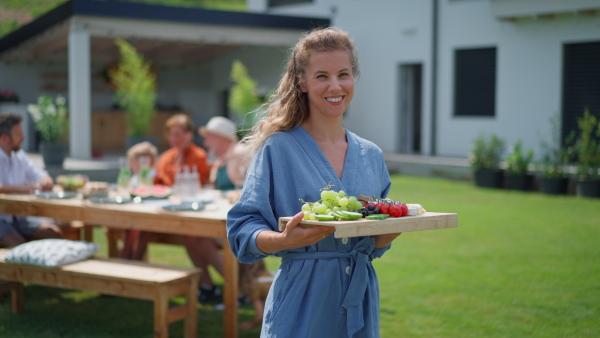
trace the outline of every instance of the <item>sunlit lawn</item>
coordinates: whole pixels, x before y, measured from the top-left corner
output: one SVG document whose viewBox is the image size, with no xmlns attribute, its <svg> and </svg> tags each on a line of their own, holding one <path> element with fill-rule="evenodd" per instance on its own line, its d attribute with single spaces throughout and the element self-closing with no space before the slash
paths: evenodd
<svg viewBox="0 0 600 338">
<path fill-rule="evenodd" d="M 383 258 L 374 261 L 379 276 L 381 297 L 381 337 L 596 337 L 600 335 L 600 208 L 600 200 L 583 199 L 572 196 L 557 197 L 538 194 L 480 189 L 468 183 L 394 175 L 390 197 L 406 202 L 422 203 L 428 211 L 455 212 L 459 213 L 459 228 L 408 233 L 400 236 Z M 59 337 L 152 336 L 152 307 L 150 302 L 114 297 L 101 297 L 94 293 L 56 289 L 30 285 L 26 287 L 26 314 L 18 316 L 12 315 L 7 301 L 0 306 L 0 337 Z M 222 313 L 213 309 L 213 304 L 199 305 L 199 337 L 222 337 Z M 155 263 L 191 266 L 182 247 L 152 244 L 149 259 Z M 183 324 L 171 324 L 171 336 L 182 336 Z M 252 307 L 246 306 L 239 310 L 244 321 L 252 317 Z M 259 328 L 240 333 L 240 337 L 257 337 Z M 270 269 L 277 269 L 278 260 L 270 257 L 267 262 Z M 98 229 L 95 238 L 104 245 L 102 233 Z M 105 245 L 99 255 L 106 255 Z M 219 284 L 223 280 L 213 273 Z"/>
</svg>

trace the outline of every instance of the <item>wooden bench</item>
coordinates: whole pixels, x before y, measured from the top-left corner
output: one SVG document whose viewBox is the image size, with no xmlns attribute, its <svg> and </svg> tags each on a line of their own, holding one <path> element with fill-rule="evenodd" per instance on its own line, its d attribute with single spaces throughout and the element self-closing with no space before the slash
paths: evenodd
<svg viewBox="0 0 600 338">
<path fill-rule="evenodd" d="M 168 337 L 168 328 L 170 323 L 180 320 L 185 320 L 185 337 L 195 337 L 197 330 L 197 292 L 200 273 L 200 269 L 194 268 L 183 268 L 151 264 L 143 262 L 111 258 L 107 259 L 95 258 L 86 260 L 56 268 L 47 268 L 33 265 L 8 263 L 0 258 L 0 279 L 10 283 L 0 284 L 0 291 L 11 291 L 13 298 L 13 312 L 18 313 L 23 311 L 23 300 L 22 283 L 27 283 L 60 288 L 84 290 L 98 292 L 104 294 L 154 301 L 154 337 Z M 186 304 L 169 309 L 169 299 L 180 295 L 186 295 Z M 0 257 L 4 257 L 8 250 L 0 248 Z"/>
</svg>

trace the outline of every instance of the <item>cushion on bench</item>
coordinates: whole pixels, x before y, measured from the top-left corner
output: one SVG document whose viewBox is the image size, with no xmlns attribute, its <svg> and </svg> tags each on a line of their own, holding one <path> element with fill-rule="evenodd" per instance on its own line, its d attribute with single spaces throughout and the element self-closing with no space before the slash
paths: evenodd
<svg viewBox="0 0 600 338">
<path fill-rule="evenodd" d="M 6 262 L 36 265 L 46 267 L 55 267 L 73 263 L 89 258 L 97 252 L 100 246 L 91 242 L 60 239 L 42 239 L 21 244 L 11 249 L 3 258 Z"/>
</svg>

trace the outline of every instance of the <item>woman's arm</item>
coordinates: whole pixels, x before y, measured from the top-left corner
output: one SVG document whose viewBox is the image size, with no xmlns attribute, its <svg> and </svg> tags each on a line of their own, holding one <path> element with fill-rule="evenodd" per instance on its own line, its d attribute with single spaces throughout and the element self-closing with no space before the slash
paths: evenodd
<svg viewBox="0 0 600 338">
<path fill-rule="evenodd" d="M 318 226 L 307 228 L 303 228 L 298 225 L 303 218 L 304 213 L 300 212 L 293 217 L 287 224 L 283 232 L 279 232 L 266 230 L 259 233 L 256 239 L 256 245 L 264 253 L 268 254 L 288 249 L 294 249 L 315 244 L 335 231 L 335 227 L 325 226 Z"/>
<path fill-rule="evenodd" d="M 380 249 L 385 247 L 391 244 L 393 240 L 395 240 L 399 235 L 400 237 L 401 233 L 398 233 L 394 234 L 388 234 L 382 235 L 372 236 L 375 240 L 375 249 Z"/>
</svg>

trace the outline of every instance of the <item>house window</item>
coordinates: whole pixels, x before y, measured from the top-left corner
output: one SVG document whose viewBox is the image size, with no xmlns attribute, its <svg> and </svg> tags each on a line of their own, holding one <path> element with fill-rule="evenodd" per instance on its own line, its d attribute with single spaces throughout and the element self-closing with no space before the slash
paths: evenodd
<svg viewBox="0 0 600 338">
<path fill-rule="evenodd" d="M 269 0 L 268 2 L 268 6 L 271 7 L 283 6 L 288 5 L 304 3 L 311 3 L 314 1 L 312 0 Z"/>
<path fill-rule="evenodd" d="M 562 135 L 563 143 L 571 131 L 579 131 L 577 120 L 583 116 L 586 106 L 589 110 L 590 114 L 600 118 L 600 42 L 565 44 L 563 48 L 563 87 L 562 110 Z"/>
<path fill-rule="evenodd" d="M 481 48 L 479 49 L 464 49 L 455 51 L 455 77 L 454 116 L 495 116 L 496 76 L 496 48 Z"/>
</svg>

